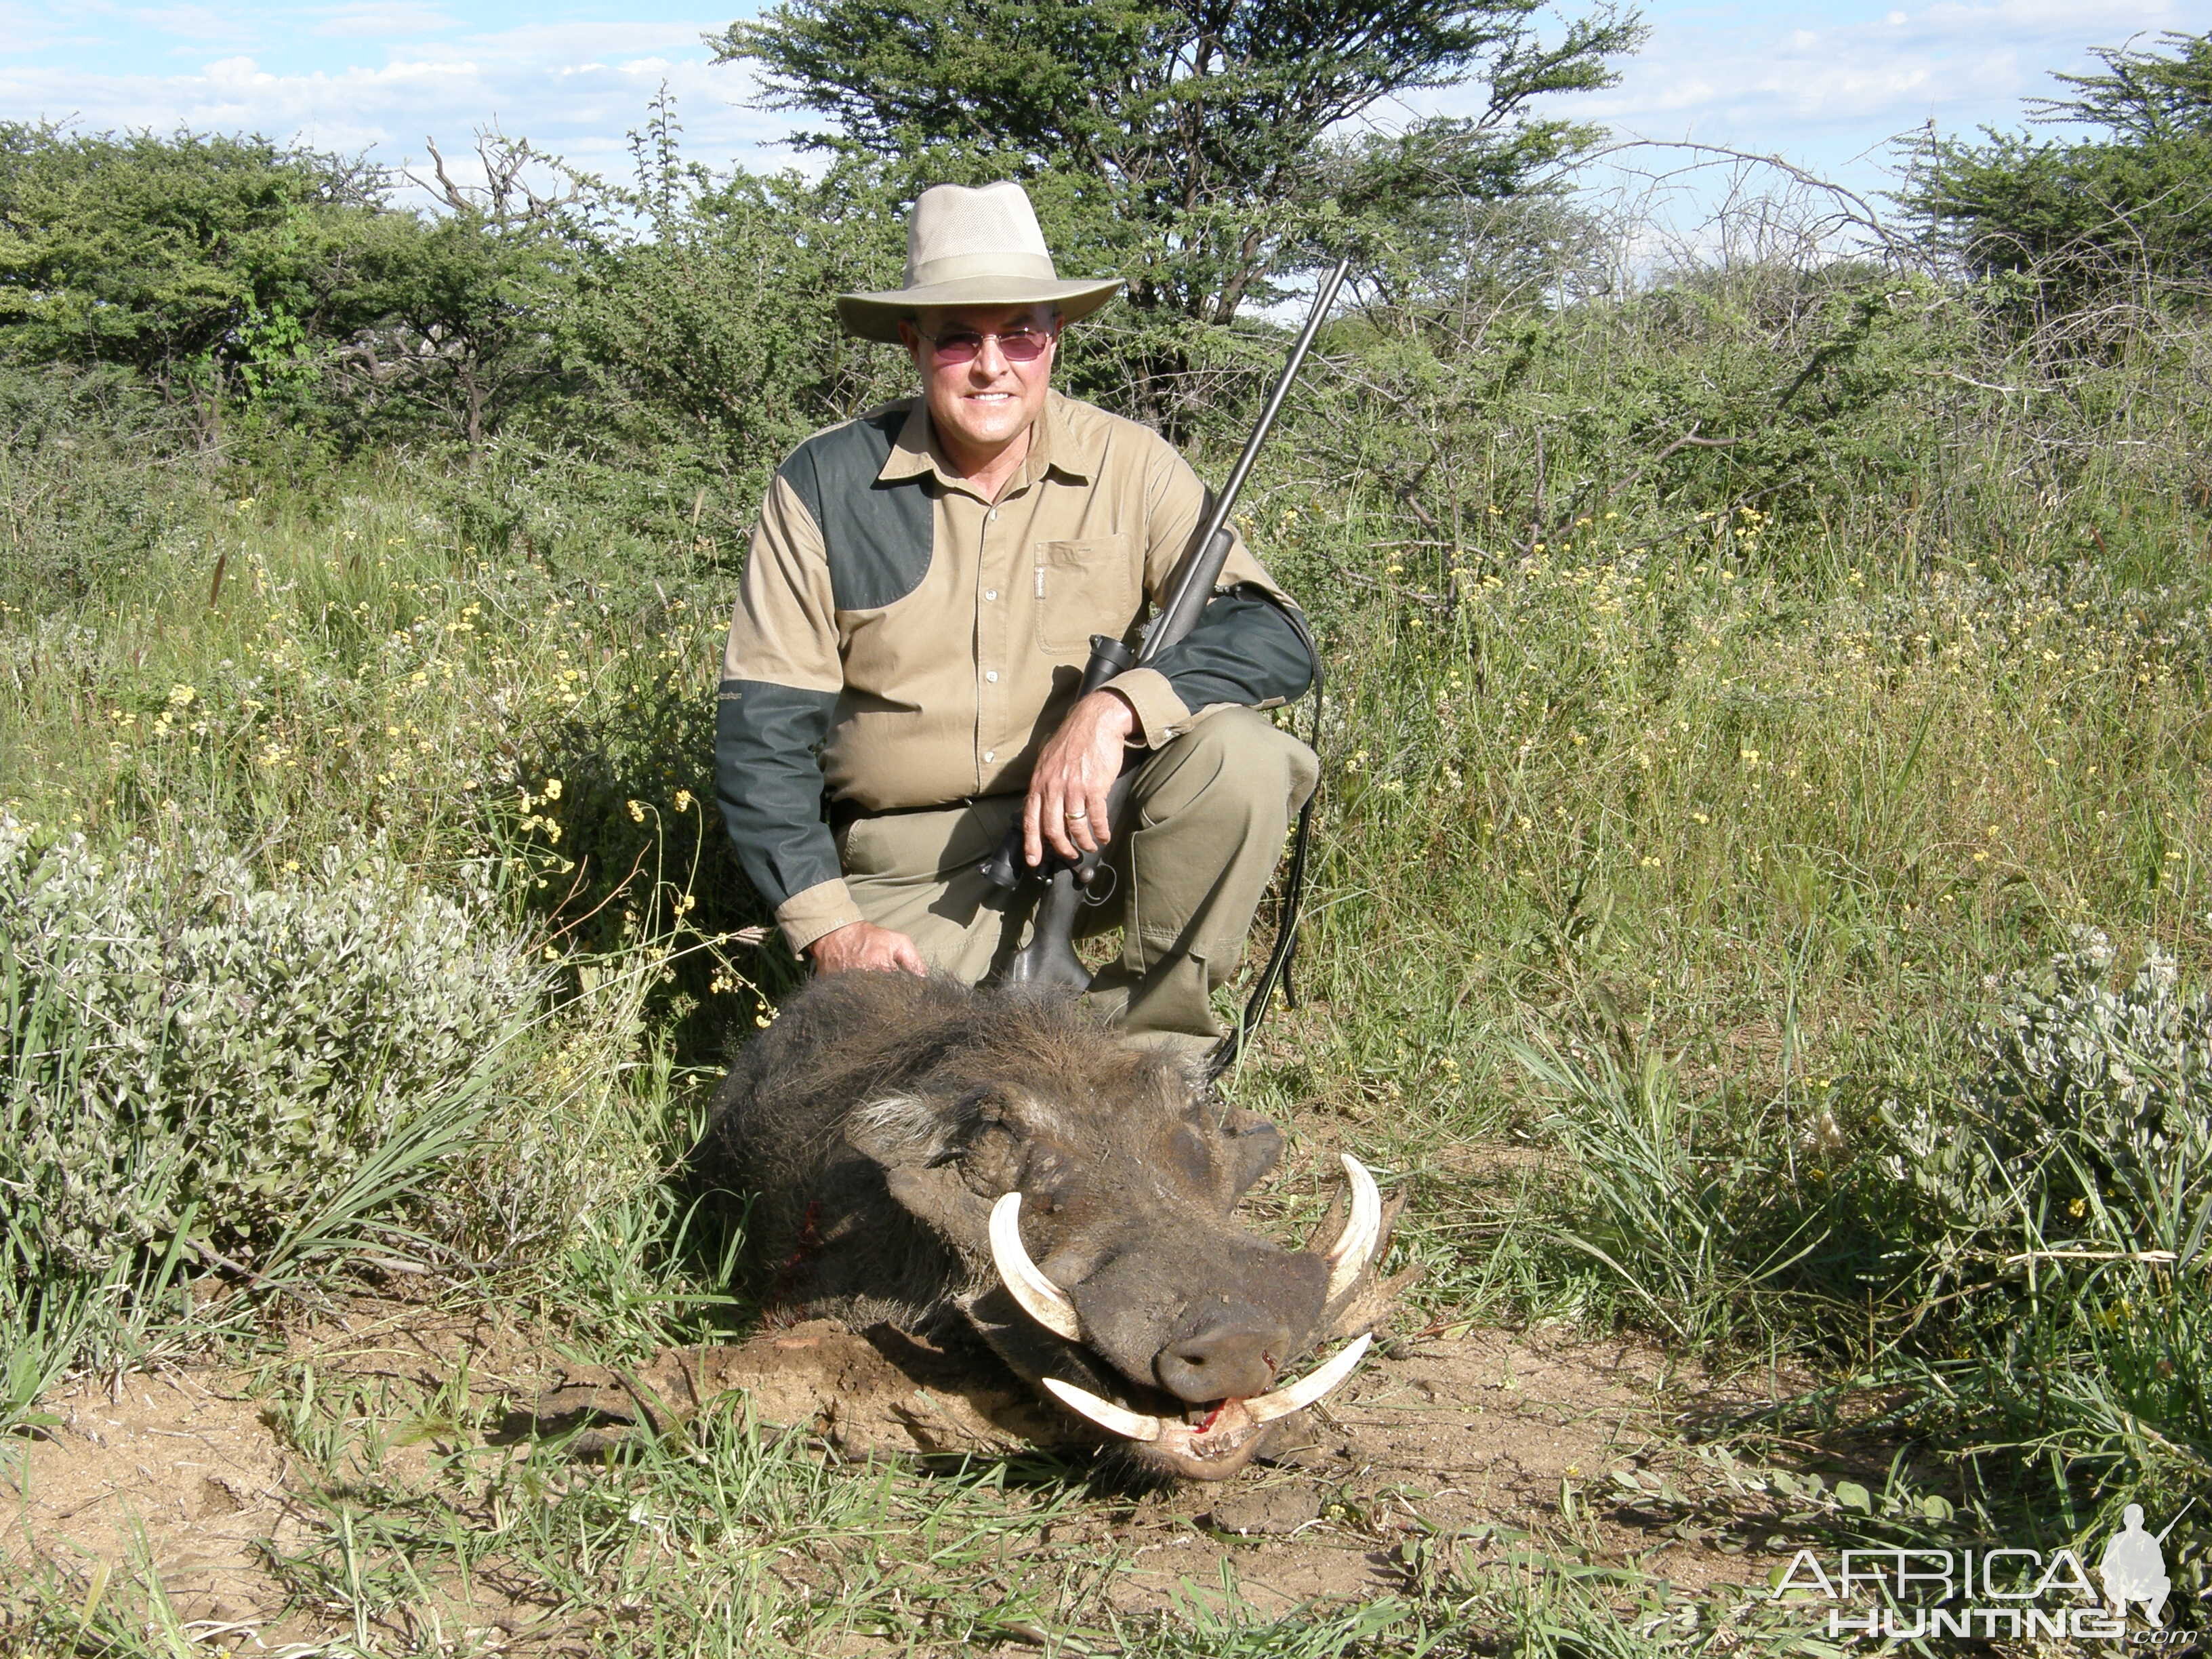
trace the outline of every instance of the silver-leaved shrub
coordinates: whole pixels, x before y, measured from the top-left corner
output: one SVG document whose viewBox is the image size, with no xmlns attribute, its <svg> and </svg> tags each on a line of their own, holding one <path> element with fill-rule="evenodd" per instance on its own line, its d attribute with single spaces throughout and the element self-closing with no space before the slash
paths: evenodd
<svg viewBox="0 0 2212 1659">
<path fill-rule="evenodd" d="M 1893 1118 L 1900 1146 L 1891 1166 L 1946 1223 L 1957 1267 L 1972 1279 L 1971 1258 L 1990 1267 L 2114 1261 L 2157 1268 L 2203 1245 L 2203 1223 L 2212 1206 L 2212 995 L 2183 989 L 2175 960 L 2154 948 L 2124 987 L 2108 985 L 2117 953 L 2102 931 L 2084 928 L 2053 958 L 2051 987 L 2015 986 L 1995 1020 L 1973 1038 L 1981 1065 L 1954 1101 Z"/>
<path fill-rule="evenodd" d="M 188 1235 L 247 1262 L 331 1200 L 396 1133 L 520 1061 L 518 1037 L 542 1007 L 546 986 L 519 940 L 479 912 L 424 890 L 381 856 L 331 854 L 294 884 L 269 886 L 240 859 L 203 836 L 181 853 L 138 844 L 106 859 L 74 838 L 40 848 L 17 823 L 0 815 L 0 1201 L 12 1271 L 30 1280 L 100 1274 L 131 1254 Z"/>
</svg>

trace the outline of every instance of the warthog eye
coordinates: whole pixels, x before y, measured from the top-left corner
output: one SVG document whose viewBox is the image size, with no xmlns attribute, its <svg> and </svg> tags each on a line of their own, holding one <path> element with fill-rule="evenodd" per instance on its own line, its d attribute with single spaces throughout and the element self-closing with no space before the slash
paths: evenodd
<svg viewBox="0 0 2212 1659">
<path fill-rule="evenodd" d="M 985 1084 L 972 1087 L 959 1097 L 954 1107 L 955 1115 L 964 1121 L 971 1117 L 980 1124 L 995 1124 L 1003 1121 L 1006 1110 L 994 1085 Z"/>
</svg>

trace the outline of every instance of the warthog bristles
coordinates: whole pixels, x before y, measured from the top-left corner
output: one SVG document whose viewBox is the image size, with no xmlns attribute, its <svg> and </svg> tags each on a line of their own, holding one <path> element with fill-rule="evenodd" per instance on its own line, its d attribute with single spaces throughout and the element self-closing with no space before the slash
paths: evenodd
<svg viewBox="0 0 2212 1659">
<path fill-rule="evenodd" d="M 941 1150 L 952 1127 L 936 1103 L 911 1095 L 890 1095 L 860 1105 L 852 1111 L 850 1122 L 865 1131 L 889 1153 L 901 1152 L 917 1158 L 933 1155 Z"/>
</svg>

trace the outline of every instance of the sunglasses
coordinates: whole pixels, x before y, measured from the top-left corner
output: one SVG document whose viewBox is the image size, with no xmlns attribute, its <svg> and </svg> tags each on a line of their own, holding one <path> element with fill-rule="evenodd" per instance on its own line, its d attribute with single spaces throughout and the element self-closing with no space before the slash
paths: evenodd
<svg viewBox="0 0 2212 1659">
<path fill-rule="evenodd" d="M 1038 360 L 1053 343 L 1054 336 L 1048 331 L 1026 326 L 1006 332 L 979 332 L 972 331 L 953 331 L 934 335 L 924 334 L 921 337 L 929 343 L 939 362 L 956 364 L 969 362 L 980 354 L 986 340 L 997 340 L 1002 356 L 1011 364 L 1026 364 Z"/>
</svg>

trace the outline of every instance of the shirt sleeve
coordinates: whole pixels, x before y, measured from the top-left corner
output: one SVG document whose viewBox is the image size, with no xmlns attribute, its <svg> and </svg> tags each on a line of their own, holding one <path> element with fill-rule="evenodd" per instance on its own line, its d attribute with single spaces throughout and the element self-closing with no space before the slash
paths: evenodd
<svg viewBox="0 0 2212 1659">
<path fill-rule="evenodd" d="M 823 778 L 816 752 L 830 729 L 842 684 L 834 603 L 822 536 L 792 488 L 779 476 L 771 488 L 753 536 L 726 645 L 717 702 L 715 757 L 717 801 L 744 872 L 769 904 L 794 951 L 837 927 L 861 919 L 843 880 L 830 830 L 821 812 Z"/>
<path fill-rule="evenodd" d="M 1178 735 L 1211 708 L 1229 704 L 1264 708 L 1294 700 L 1311 684 L 1316 667 L 1302 614 L 1248 550 L 1231 525 L 1231 548 L 1212 597 L 1188 635 L 1161 653 L 1152 665 L 1127 671 L 1106 683 L 1127 699 L 1137 714 L 1139 734 L 1146 746 L 1155 748 Z M 1212 495 L 1180 455 L 1162 442 L 1147 483 L 1146 592 L 1156 610 L 1164 603 L 1175 565 L 1212 507 Z"/>
</svg>

